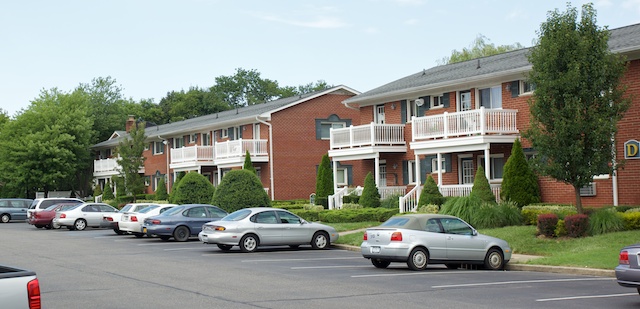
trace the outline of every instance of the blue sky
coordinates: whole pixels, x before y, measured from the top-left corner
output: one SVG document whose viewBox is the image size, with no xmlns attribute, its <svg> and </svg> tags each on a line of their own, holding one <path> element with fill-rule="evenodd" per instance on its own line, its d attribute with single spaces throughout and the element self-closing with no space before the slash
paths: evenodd
<svg viewBox="0 0 640 309">
<path fill-rule="evenodd" d="M 0 107 L 11 115 L 28 105 L 42 90 L 55 87 L 68 92 L 81 83 L 89 83 L 93 78 L 111 76 L 123 87 L 125 96 L 135 99 L 152 98 L 157 103 L 168 91 L 187 89 L 192 86 L 208 87 L 214 84 L 215 77 L 234 74 L 236 68 L 255 69 L 265 78 L 277 80 L 281 86 L 295 86 L 323 80 L 334 85 L 342 84 L 363 92 L 435 65 L 453 50 L 469 46 L 479 33 L 497 45 L 519 43 L 527 47 L 531 46 L 541 23 L 546 20 L 547 12 L 556 8 L 565 11 L 565 1 L 527 0 L 496 1 L 492 0 L 461 1 L 409 0 L 312 1 L 274 0 L 270 1 L 164 0 L 71 0 L 49 1 L 22 0 L 18 1 L 3 1 L 0 7 Z M 612 29 L 640 22 L 640 0 L 604 0 L 593 2 L 598 14 L 598 24 Z M 573 1 L 572 5 L 578 7 L 588 1 Z"/>
</svg>

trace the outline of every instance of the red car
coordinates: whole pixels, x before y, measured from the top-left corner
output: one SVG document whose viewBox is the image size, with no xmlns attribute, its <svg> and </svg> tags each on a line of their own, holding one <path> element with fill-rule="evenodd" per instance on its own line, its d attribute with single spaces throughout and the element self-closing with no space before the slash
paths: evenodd
<svg viewBox="0 0 640 309">
<path fill-rule="evenodd" d="M 32 213 L 34 214 L 26 220 L 29 224 L 34 225 L 38 228 L 42 228 L 44 227 L 47 229 L 58 229 L 61 227 L 58 225 L 54 225 L 52 222 L 56 215 L 56 212 L 60 211 L 64 211 L 82 203 L 61 203 L 50 206 L 42 211 Z"/>
</svg>

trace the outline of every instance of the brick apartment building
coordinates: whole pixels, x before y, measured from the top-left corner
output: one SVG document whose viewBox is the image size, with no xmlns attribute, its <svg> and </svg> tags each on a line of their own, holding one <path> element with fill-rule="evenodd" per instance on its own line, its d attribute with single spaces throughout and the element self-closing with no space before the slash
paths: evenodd
<svg viewBox="0 0 640 309">
<path fill-rule="evenodd" d="M 145 177 L 147 185 L 146 193 L 155 193 L 160 179 L 165 177 L 169 192 L 178 172 L 195 171 L 206 176 L 215 186 L 220 182 L 225 173 L 233 169 L 242 169 L 247 150 L 250 154 L 252 162 L 265 189 L 272 199 L 283 200 L 307 198 L 315 191 L 316 171 L 322 157 L 329 149 L 329 128 L 349 127 L 356 117 L 360 117 L 360 111 L 344 106 L 343 101 L 359 93 L 345 86 L 337 86 L 330 89 L 208 115 L 173 123 L 149 127 L 144 130 L 148 146 L 143 153 L 145 160 L 144 168 L 140 171 Z M 130 117 L 126 125 L 127 130 L 114 132 L 110 139 L 93 146 L 96 156 L 94 163 L 94 182 L 103 188 L 104 184 L 119 174 L 119 168 L 114 157 L 115 151 L 120 141 L 128 136 L 127 132 L 134 122 L 134 117 Z M 339 185 L 347 185 L 347 167 L 338 167 L 337 171 L 342 174 L 343 181 Z"/>
<path fill-rule="evenodd" d="M 366 174 L 372 171 L 382 197 L 401 193 L 400 203 L 403 211 L 413 211 L 426 175 L 430 173 L 439 185 L 440 191 L 446 196 L 469 195 L 477 168 L 481 164 L 495 194 L 499 196 L 504 165 L 509 157 L 513 143 L 529 125 L 530 116 L 527 102 L 535 87 L 528 83 L 525 77 L 532 67 L 527 58 L 528 48 L 501 54 L 459 63 L 439 66 L 410 75 L 345 100 L 344 105 L 361 110 L 352 127 L 331 130 L 329 155 L 334 163 L 334 171 L 337 166 L 363 166 L 362 170 L 350 169 L 352 180 L 349 185 L 362 185 Z M 628 70 L 623 80 L 633 98 L 633 104 L 619 123 L 619 131 L 614 141 L 619 160 L 627 159 L 624 168 L 613 175 L 597 175 L 592 184 L 581 191 L 583 204 L 587 206 L 618 205 L 640 205 L 640 155 L 637 150 L 640 137 L 640 23 L 612 30 L 609 45 L 612 52 L 624 54 L 628 61 Z M 543 202 L 562 203 L 575 203 L 575 195 L 572 187 L 548 178 L 539 179 Z M 349 189 L 337 184 L 330 204 L 339 207 L 343 196 Z M 526 155 L 534 155 L 530 141 L 522 140 Z"/>
</svg>

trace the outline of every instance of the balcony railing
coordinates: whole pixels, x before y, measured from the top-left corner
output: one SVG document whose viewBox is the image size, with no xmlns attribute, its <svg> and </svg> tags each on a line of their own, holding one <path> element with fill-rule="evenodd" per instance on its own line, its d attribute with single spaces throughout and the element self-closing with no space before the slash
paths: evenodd
<svg viewBox="0 0 640 309">
<path fill-rule="evenodd" d="M 120 167 L 119 166 L 115 158 L 108 158 L 106 159 L 102 159 L 94 160 L 94 173 L 114 172 L 118 172 Z"/>
<path fill-rule="evenodd" d="M 228 158 L 241 157 L 245 156 L 245 155 L 248 150 L 251 156 L 268 156 L 267 141 L 268 140 L 239 139 L 237 140 L 228 141 L 215 144 L 215 159 L 224 159 Z"/>
<path fill-rule="evenodd" d="M 446 112 L 439 115 L 412 118 L 412 132 L 413 140 L 443 138 L 456 137 L 461 136 L 478 134 L 482 135 L 489 134 L 517 134 L 518 132 L 516 120 L 517 110 L 491 109 L 486 109 L 482 107 L 479 109 L 461 112 L 451 113 Z"/>
<path fill-rule="evenodd" d="M 400 124 L 378 124 L 372 123 L 367 125 L 351 126 L 347 128 L 333 129 L 330 130 L 330 145 L 331 149 L 337 149 L 358 147 L 367 146 L 378 146 L 389 145 L 393 146 L 398 145 L 406 145 L 406 142 L 404 138 L 404 125 Z"/>
<path fill-rule="evenodd" d="M 196 145 L 196 146 L 177 148 L 171 149 L 171 163 L 196 162 L 213 162 L 214 158 L 214 146 L 202 146 Z"/>
</svg>

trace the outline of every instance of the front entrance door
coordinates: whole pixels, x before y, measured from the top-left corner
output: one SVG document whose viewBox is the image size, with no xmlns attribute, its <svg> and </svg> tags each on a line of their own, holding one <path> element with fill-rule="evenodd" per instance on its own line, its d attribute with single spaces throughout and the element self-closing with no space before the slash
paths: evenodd
<svg viewBox="0 0 640 309">
<path fill-rule="evenodd" d="M 462 159 L 461 160 L 461 167 L 462 165 L 461 171 L 462 175 L 461 176 L 462 184 L 473 184 L 474 180 L 474 175 L 473 162 L 472 158 L 464 158 Z"/>
<path fill-rule="evenodd" d="M 385 116 L 384 105 L 377 105 L 375 109 L 375 120 L 376 124 L 384 124 L 385 122 Z"/>
</svg>

